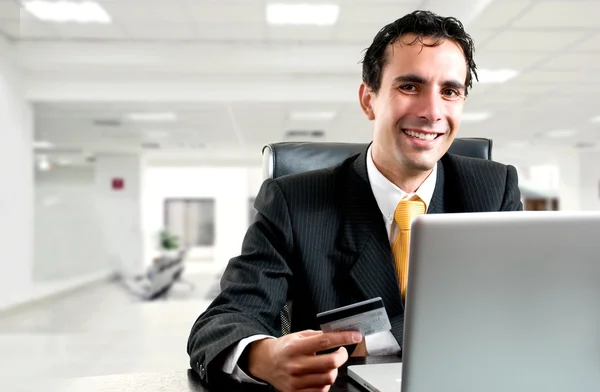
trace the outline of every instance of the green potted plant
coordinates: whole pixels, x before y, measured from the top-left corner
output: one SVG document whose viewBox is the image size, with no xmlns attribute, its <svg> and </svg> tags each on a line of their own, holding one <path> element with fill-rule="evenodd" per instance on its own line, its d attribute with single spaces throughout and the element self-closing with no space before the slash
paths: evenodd
<svg viewBox="0 0 600 392">
<path fill-rule="evenodd" d="M 166 229 L 160 232 L 160 247 L 162 251 L 164 257 L 175 257 L 177 254 L 180 246 L 178 237 L 172 234 Z"/>
</svg>

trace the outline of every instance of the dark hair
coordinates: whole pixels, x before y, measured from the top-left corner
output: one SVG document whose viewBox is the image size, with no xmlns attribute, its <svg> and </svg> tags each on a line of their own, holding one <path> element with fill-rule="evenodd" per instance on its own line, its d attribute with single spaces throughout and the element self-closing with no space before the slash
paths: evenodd
<svg viewBox="0 0 600 392">
<path fill-rule="evenodd" d="M 442 17 L 428 11 L 417 10 L 383 27 L 374 38 L 372 43 L 366 51 L 363 61 L 362 76 L 363 80 L 373 91 L 378 92 L 380 88 L 383 69 L 386 63 L 386 48 L 397 41 L 403 34 L 412 33 L 418 36 L 412 44 L 417 41 L 426 46 L 437 46 L 445 39 L 450 39 L 459 44 L 463 51 L 468 69 L 465 85 L 467 89 L 465 95 L 472 86 L 473 75 L 477 80 L 476 65 L 473 58 L 475 49 L 473 40 L 465 31 L 462 24 L 458 19 L 451 17 Z M 436 38 L 436 42 L 427 45 L 423 41 L 425 37 Z"/>
</svg>

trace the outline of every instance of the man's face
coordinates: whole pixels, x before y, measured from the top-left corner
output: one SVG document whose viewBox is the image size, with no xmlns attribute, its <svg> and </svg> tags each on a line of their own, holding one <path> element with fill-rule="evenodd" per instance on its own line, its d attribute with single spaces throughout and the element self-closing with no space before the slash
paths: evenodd
<svg viewBox="0 0 600 392">
<path fill-rule="evenodd" d="M 440 158 L 446 153 L 453 141 L 459 127 L 465 98 L 466 63 L 462 48 L 452 40 L 446 40 L 437 46 L 430 47 L 424 46 L 418 41 L 413 42 L 417 36 L 407 33 L 387 49 L 380 90 L 376 95 L 363 83 L 360 90 L 361 105 L 368 118 L 374 121 L 373 156 L 376 163 L 393 172 L 403 172 L 407 174 L 415 174 L 431 170 Z M 423 42 L 429 44 L 436 41 L 431 38 L 423 38 Z"/>
</svg>

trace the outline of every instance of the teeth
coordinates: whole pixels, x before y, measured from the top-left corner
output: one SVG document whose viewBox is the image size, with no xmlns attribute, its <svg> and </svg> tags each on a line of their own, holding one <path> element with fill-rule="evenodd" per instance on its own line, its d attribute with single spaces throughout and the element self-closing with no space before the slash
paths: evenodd
<svg viewBox="0 0 600 392">
<path fill-rule="evenodd" d="M 437 136 L 437 134 L 418 133 L 410 130 L 404 130 L 405 133 L 412 137 L 424 140 L 434 140 Z"/>
</svg>

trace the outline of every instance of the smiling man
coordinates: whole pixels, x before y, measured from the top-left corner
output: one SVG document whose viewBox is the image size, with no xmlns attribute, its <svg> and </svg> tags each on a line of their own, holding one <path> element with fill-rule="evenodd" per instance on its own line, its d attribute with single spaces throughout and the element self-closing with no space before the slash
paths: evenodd
<svg viewBox="0 0 600 392">
<path fill-rule="evenodd" d="M 377 355 L 401 352 L 404 320 L 404 298 L 407 280 L 408 229 L 411 219 L 418 214 L 522 210 L 515 167 L 489 161 L 456 156 L 447 153 L 459 129 L 463 106 L 476 71 L 473 43 L 460 21 L 417 10 L 384 27 L 376 36 L 366 52 L 363 63 L 363 82 L 359 89 L 359 104 L 374 128 L 373 141 L 365 151 L 332 168 L 288 176 L 265 181 L 256 199 L 257 217 L 245 237 L 241 255 L 230 260 L 221 282 L 222 292 L 194 324 L 188 343 L 191 366 L 205 382 L 214 383 L 222 376 L 242 382 L 271 384 L 279 391 L 326 391 L 335 380 L 338 368 L 352 355 Z M 321 333 L 316 318 L 317 313 L 381 296 L 392 327 L 391 331 L 362 337 L 352 332 Z M 281 312 L 287 300 L 292 302 L 291 333 L 282 336 Z"/>
</svg>

